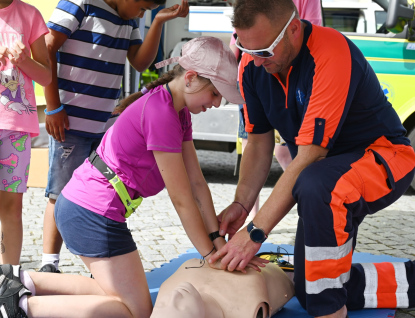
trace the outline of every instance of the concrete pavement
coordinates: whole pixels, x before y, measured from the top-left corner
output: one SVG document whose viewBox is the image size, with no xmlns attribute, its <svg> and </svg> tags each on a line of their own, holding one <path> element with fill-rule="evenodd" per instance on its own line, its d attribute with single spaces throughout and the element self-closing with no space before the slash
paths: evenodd
<svg viewBox="0 0 415 318">
<path fill-rule="evenodd" d="M 186 235 L 166 191 L 164 189 L 160 194 L 144 200 L 137 213 L 130 217 L 129 225 L 140 252 L 145 270 L 149 271 L 160 266 L 180 254 L 193 247 Z M 415 191 L 409 190 L 404 196 L 388 208 L 372 216 L 368 216 L 359 228 L 358 242 L 356 251 L 415 259 L 414 229 L 415 225 Z M 34 270 L 39 269 L 41 265 L 42 247 L 42 235 L 43 215 L 47 200 L 44 196 L 44 189 L 38 188 L 30 188 L 24 196 L 23 218 L 24 222 L 24 237 L 21 261 L 23 269 Z M 203 172 L 211 190 L 215 207 L 218 213 L 231 203 L 236 189 L 237 178 L 233 174 L 236 154 L 223 153 L 206 151 L 198 151 L 198 156 Z M 297 214 L 295 206 L 281 223 L 272 231 L 267 242 L 278 244 L 294 244 L 297 219 Z M 88 271 L 79 258 L 71 254 L 63 247 L 61 253 L 60 267 L 63 272 L 90 276 Z M 271 192 L 274 184 L 282 172 L 277 163 L 274 162 L 268 179 L 260 195 L 260 202 L 264 202 Z M 415 317 L 415 311 L 407 310 L 400 310 L 396 317 L 401 318 Z"/>
</svg>

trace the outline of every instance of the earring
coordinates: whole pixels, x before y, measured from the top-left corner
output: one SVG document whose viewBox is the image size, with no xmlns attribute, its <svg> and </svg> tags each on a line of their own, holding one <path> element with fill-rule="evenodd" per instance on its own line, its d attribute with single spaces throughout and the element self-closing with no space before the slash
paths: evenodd
<svg viewBox="0 0 415 318">
<path fill-rule="evenodd" d="M 186 87 L 189 87 L 190 85 L 190 83 L 188 83 L 187 82 Z"/>
</svg>

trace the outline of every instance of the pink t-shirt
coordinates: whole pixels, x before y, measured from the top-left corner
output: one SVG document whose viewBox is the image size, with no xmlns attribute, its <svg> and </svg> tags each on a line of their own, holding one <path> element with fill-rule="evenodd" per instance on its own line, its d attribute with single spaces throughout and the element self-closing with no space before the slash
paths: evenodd
<svg viewBox="0 0 415 318">
<path fill-rule="evenodd" d="M 313 24 L 322 26 L 322 12 L 320 0 L 293 0 L 293 1 L 297 8 L 299 13 L 300 19 L 302 19 L 307 20 Z"/>
<path fill-rule="evenodd" d="M 39 127 L 34 89 L 32 80 L 16 66 L 12 65 L 8 59 L 6 59 L 6 64 L 0 64 L 0 129 L 28 132 L 33 137 L 39 135 Z M 41 36 L 49 32 L 40 13 L 35 7 L 19 0 L 14 0 L 9 6 L 0 10 L 0 46 L 11 48 L 18 38 L 30 51 L 30 46 Z"/>
<path fill-rule="evenodd" d="M 171 95 L 162 86 L 158 86 L 130 105 L 120 116 L 115 123 L 106 133 L 97 150 L 100 157 L 120 178 L 126 186 L 131 198 L 152 196 L 160 192 L 165 186 L 154 157 L 153 151 L 160 151 L 178 153 L 182 152 L 182 142 L 192 140 L 192 133 L 191 116 L 189 111 L 186 107 L 178 113 L 175 111 Z M 75 170 L 71 179 L 62 192 L 67 199 L 87 209 L 116 221 L 124 222 L 125 209 L 118 195 L 104 176 L 86 159 L 82 165 Z"/>
</svg>

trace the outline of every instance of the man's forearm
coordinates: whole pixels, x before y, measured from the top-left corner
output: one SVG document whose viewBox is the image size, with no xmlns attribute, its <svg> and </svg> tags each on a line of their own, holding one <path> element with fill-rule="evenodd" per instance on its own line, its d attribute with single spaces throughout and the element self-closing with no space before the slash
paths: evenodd
<svg viewBox="0 0 415 318">
<path fill-rule="evenodd" d="M 321 147 L 313 145 L 306 146 L 300 146 L 296 158 L 293 160 L 279 179 L 270 196 L 261 208 L 254 220 L 254 224 L 258 227 L 263 229 L 267 235 L 276 226 L 296 203 L 292 195 L 293 188 L 301 172 L 312 163 L 326 157 L 327 150 Z"/>
<path fill-rule="evenodd" d="M 251 210 L 268 176 L 273 158 L 272 150 L 273 151 L 274 144 L 273 131 L 272 135 L 269 133 L 259 136 L 251 137 L 252 142 L 248 141 L 243 153 L 240 170 L 239 179 L 234 200 L 240 203 L 249 211 Z M 260 137 L 260 142 L 257 141 Z"/>
</svg>

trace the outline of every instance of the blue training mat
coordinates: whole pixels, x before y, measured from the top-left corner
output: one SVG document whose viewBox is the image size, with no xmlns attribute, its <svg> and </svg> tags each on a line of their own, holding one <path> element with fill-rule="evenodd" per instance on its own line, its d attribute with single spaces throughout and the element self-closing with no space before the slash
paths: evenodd
<svg viewBox="0 0 415 318">
<path fill-rule="evenodd" d="M 200 258 L 201 256 L 196 249 L 190 249 L 185 253 L 158 268 L 146 273 L 146 276 L 153 304 L 154 305 L 161 284 L 175 272 L 179 268 L 181 264 L 190 259 L 195 258 Z M 273 318 L 286 318 L 311 317 L 300 305 L 296 297 L 293 297 L 284 307 L 281 311 L 274 315 Z M 350 311 L 348 314 L 350 318 L 391 318 L 395 317 L 396 309 L 362 309 L 364 310 Z M 404 262 L 409 260 L 407 259 L 383 255 L 374 255 L 367 253 L 354 253 L 353 258 L 353 263 L 364 263 L 395 262 Z M 277 252 L 278 247 L 284 248 L 280 250 L 281 253 L 286 252 L 293 255 L 294 247 L 286 244 L 277 245 L 270 243 L 263 243 L 258 253 L 267 252 Z"/>
</svg>

